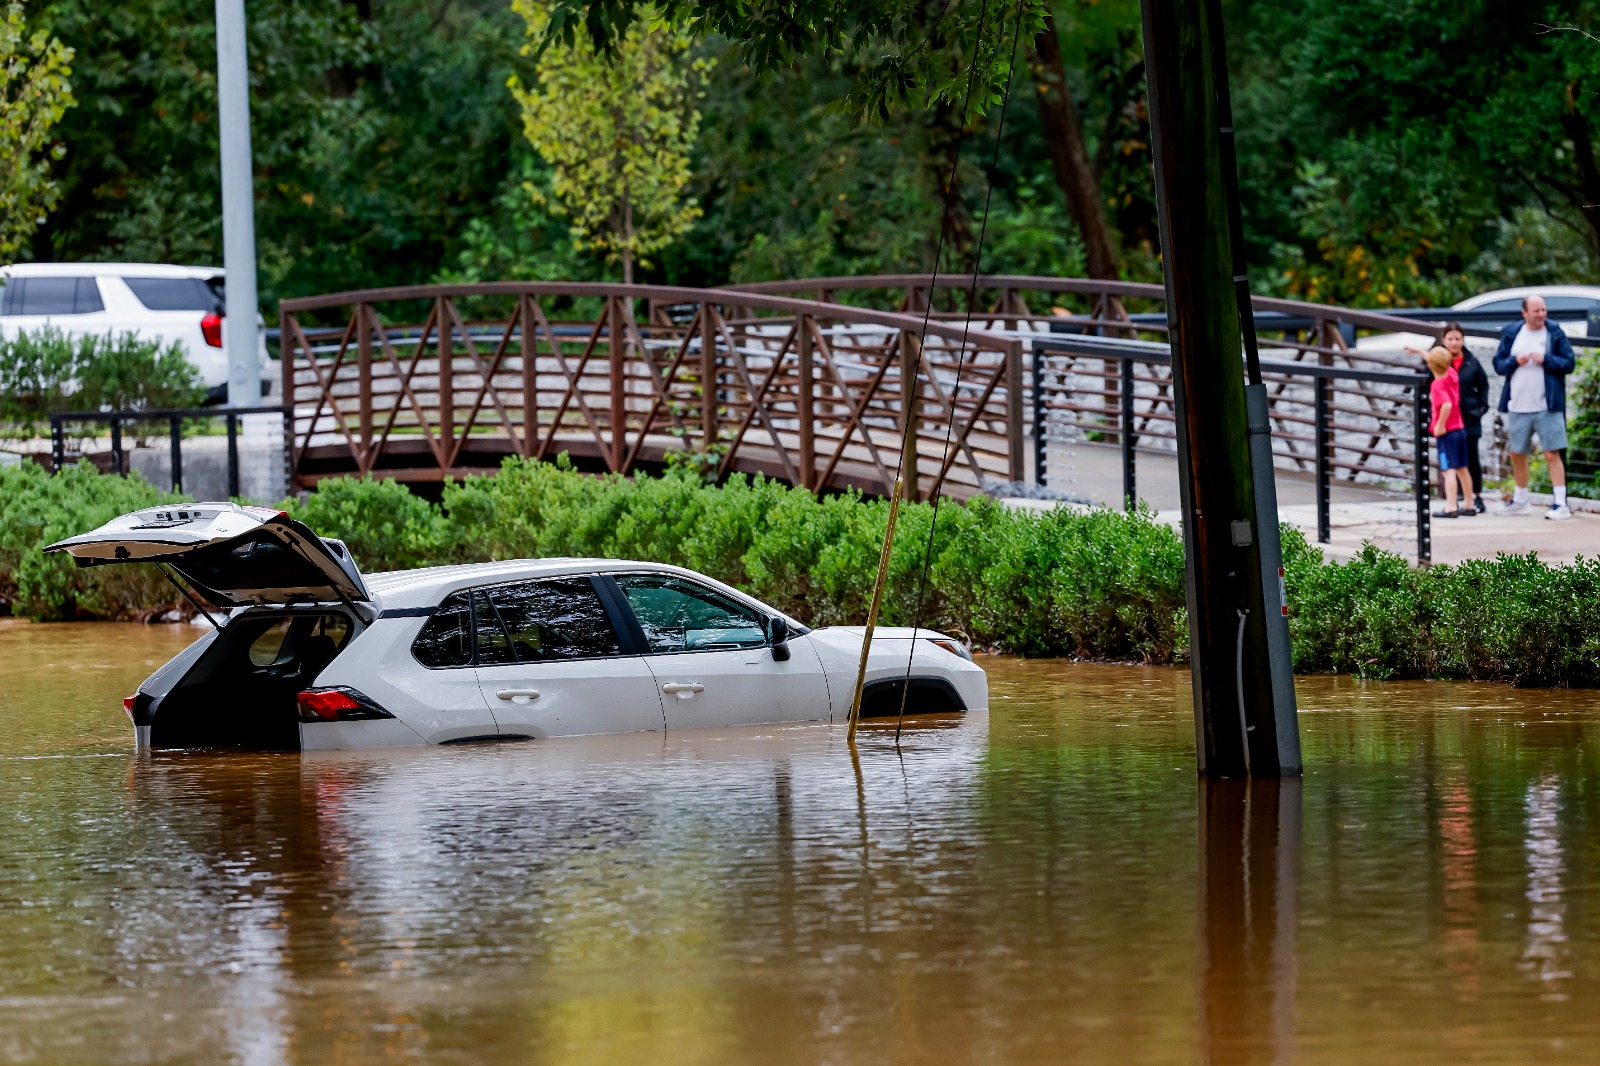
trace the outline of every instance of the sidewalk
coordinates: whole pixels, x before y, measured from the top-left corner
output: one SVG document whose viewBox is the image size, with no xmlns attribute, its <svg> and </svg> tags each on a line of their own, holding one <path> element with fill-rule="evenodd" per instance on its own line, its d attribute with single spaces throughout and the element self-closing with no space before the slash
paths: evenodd
<svg viewBox="0 0 1600 1066">
<path fill-rule="evenodd" d="M 1432 561 L 1450 564 L 1473 558 L 1492 558 L 1498 553 L 1535 553 L 1548 563 L 1570 562 L 1577 556 L 1600 557 L 1600 514 L 1577 511 L 1569 522 L 1552 522 L 1542 519 L 1550 499 L 1536 496 L 1528 514 L 1505 517 L 1494 513 L 1499 501 L 1489 492 L 1490 513 L 1469 518 L 1431 520 Z M 1331 491 L 1331 543 L 1318 545 L 1330 559 L 1349 560 L 1365 541 L 1414 560 L 1416 556 L 1415 502 L 1410 496 L 1336 483 Z M 1052 464 L 1052 488 L 1108 506 L 1117 505 L 1121 492 L 1120 451 L 1112 446 L 1076 445 L 1061 464 Z M 1157 519 L 1176 528 L 1180 523 L 1176 457 L 1139 454 L 1135 481 L 1140 499 L 1157 509 Z M 1315 488 L 1310 478 L 1280 469 L 1277 481 L 1280 521 L 1301 529 L 1315 546 L 1316 534 Z M 1007 499 L 1007 506 L 1043 510 L 1054 504 L 1041 500 Z"/>
</svg>

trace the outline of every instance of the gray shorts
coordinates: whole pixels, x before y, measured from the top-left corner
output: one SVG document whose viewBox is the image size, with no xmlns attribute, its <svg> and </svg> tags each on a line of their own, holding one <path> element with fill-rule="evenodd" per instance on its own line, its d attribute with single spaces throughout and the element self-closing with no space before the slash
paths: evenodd
<svg viewBox="0 0 1600 1066">
<path fill-rule="evenodd" d="M 1532 453 L 1532 436 L 1537 435 L 1541 450 L 1548 452 L 1557 451 L 1568 446 L 1564 411 L 1544 411 L 1540 412 L 1507 412 L 1508 440 L 1508 450 L 1513 453 L 1523 455 Z"/>
</svg>

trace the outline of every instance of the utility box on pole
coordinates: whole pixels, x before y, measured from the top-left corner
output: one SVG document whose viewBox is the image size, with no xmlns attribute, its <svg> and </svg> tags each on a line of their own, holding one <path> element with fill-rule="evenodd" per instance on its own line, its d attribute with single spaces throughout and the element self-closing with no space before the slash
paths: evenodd
<svg viewBox="0 0 1600 1066">
<path fill-rule="evenodd" d="M 1171 334 L 1198 766 L 1209 777 L 1298 775 L 1301 761 L 1280 567 L 1281 554 L 1264 386 L 1260 379 L 1243 257 L 1222 22 L 1218 0 L 1141 0 L 1160 232 Z"/>
<path fill-rule="evenodd" d="M 216 0 L 217 67 L 226 295 L 224 338 L 229 365 L 227 404 L 234 407 L 259 407 L 261 396 L 257 324 L 258 306 L 247 48 L 244 0 Z"/>
</svg>

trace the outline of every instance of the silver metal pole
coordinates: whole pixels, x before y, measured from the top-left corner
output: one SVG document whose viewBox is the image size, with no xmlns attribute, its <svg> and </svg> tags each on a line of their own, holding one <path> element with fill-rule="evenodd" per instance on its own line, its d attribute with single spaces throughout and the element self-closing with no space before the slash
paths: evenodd
<svg viewBox="0 0 1600 1066">
<path fill-rule="evenodd" d="M 258 310 L 246 31 L 244 0 L 216 0 L 217 74 L 219 104 L 226 308 L 225 341 L 229 364 L 227 404 L 236 407 L 257 407 L 261 402 L 257 324 Z"/>
</svg>

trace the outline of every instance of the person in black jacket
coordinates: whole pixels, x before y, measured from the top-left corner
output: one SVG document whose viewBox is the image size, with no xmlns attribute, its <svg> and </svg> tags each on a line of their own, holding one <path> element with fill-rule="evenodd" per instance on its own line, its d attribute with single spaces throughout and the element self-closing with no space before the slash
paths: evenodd
<svg viewBox="0 0 1600 1066">
<path fill-rule="evenodd" d="M 1486 372 L 1477 358 L 1466 348 L 1464 331 L 1459 323 L 1451 322 L 1441 332 L 1439 343 L 1449 352 L 1459 379 L 1461 411 L 1468 439 L 1467 461 L 1478 513 L 1484 513 L 1486 508 L 1482 493 L 1483 482 L 1480 449 L 1483 416 L 1489 411 L 1489 385 Z M 1422 356 L 1426 355 L 1426 349 L 1407 346 L 1406 351 Z"/>
</svg>

